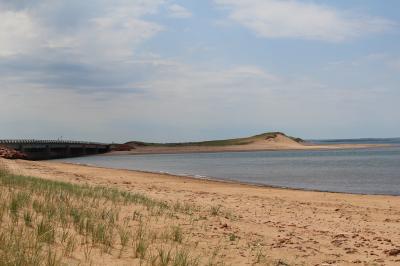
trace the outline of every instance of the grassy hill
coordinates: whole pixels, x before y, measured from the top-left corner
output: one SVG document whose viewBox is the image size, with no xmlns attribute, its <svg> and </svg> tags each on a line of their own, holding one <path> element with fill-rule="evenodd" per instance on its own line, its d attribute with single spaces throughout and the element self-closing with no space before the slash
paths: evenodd
<svg viewBox="0 0 400 266">
<path fill-rule="evenodd" d="M 281 132 L 268 132 L 263 134 L 255 135 L 250 137 L 218 140 L 205 141 L 195 142 L 190 142 L 168 143 L 153 143 L 149 142 L 133 141 L 124 143 L 131 146 L 135 146 L 139 147 L 142 146 L 173 147 L 199 146 L 211 146 L 215 147 L 222 146 L 243 145 L 250 144 L 256 141 L 262 140 L 266 140 L 271 138 L 275 138 L 276 136 L 281 135 L 285 136 L 297 142 L 303 142 L 303 140 L 299 138 L 288 136 Z"/>
</svg>

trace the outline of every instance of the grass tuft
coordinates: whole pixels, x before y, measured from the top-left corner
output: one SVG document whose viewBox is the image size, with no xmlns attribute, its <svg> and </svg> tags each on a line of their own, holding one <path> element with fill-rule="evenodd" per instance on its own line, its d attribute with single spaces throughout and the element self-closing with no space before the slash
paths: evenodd
<svg viewBox="0 0 400 266">
<path fill-rule="evenodd" d="M 131 193 L 110 188 L 94 187 L 47 180 L 37 178 L 14 175 L 0 167 L 0 265 L 57 265 L 62 260 L 73 256 L 78 249 L 83 254 L 82 261 L 91 262 L 93 258 L 94 249 L 112 255 L 118 250 L 118 257 L 122 256 L 129 244 L 130 240 L 134 238 L 134 255 L 142 260 L 146 259 L 150 246 L 157 241 L 157 234 L 153 228 L 146 228 L 142 220 L 145 215 L 164 215 L 166 210 L 173 210 L 166 202 L 156 200 L 139 193 Z M 135 210 L 132 219 L 128 216 L 120 218 L 120 210 L 129 206 Z M 183 238 L 181 231 L 178 227 L 175 232 L 174 240 L 180 243 Z M 131 232 L 128 228 L 133 226 L 137 227 L 136 234 L 131 239 Z M 141 210 L 140 206 L 144 207 L 145 211 Z M 138 220 L 140 224 L 135 224 Z"/>
</svg>

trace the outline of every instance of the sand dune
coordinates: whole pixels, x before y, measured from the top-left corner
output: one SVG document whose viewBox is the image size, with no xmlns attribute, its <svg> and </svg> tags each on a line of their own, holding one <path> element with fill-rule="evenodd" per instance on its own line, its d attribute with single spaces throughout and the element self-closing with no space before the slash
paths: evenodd
<svg viewBox="0 0 400 266">
<path fill-rule="evenodd" d="M 383 144 L 337 144 L 317 145 L 310 143 L 291 137 L 279 132 L 274 132 L 270 133 L 266 133 L 246 138 L 213 141 L 186 143 L 173 143 L 167 144 L 135 142 L 129 142 L 125 144 L 131 147 L 131 150 L 121 151 L 114 151 L 110 154 L 146 154 L 169 153 L 180 153 L 203 152 L 228 152 L 251 151 L 276 150 L 312 150 L 335 149 L 362 148 L 376 147 L 383 146 L 388 146 Z"/>
</svg>

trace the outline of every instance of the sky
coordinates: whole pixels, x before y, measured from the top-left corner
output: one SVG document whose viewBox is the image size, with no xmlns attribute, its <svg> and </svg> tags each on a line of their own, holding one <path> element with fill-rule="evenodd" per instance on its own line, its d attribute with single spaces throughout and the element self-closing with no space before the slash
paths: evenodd
<svg viewBox="0 0 400 266">
<path fill-rule="evenodd" d="M 400 137 L 400 0 L 201 0 L 112 0 L 0 0 L 0 139 L 34 138 L 39 139 L 65 139 L 116 142 L 135 140 L 164 142 L 218 139 L 253 135 L 269 131 L 281 131 L 293 136 L 309 139 L 330 138 Z"/>
</svg>

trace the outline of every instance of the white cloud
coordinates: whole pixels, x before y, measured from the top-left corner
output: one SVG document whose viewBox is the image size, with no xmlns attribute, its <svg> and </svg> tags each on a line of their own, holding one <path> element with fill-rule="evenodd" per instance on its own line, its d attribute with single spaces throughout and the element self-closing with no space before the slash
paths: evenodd
<svg viewBox="0 0 400 266">
<path fill-rule="evenodd" d="M 79 44 L 79 52 L 83 57 L 91 56 L 91 59 L 99 58 L 103 58 L 114 61 L 123 60 L 129 60 L 134 53 L 134 49 L 140 44 L 162 30 L 162 26 L 155 23 L 149 22 L 141 19 L 128 17 L 109 15 L 111 16 L 97 18 L 93 19 L 87 28 L 83 29 L 74 37 Z"/>
<path fill-rule="evenodd" d="M 392 27 L 394 23 L 386 19 L 375 17 L 362 16 L 323 5 L 312 3 L 306 3 L 298 1 L 274 0 L 214 0 L 218 6 L 226 8 L 229 12 L 229 18 L 246 27 L 255 32 L 258 36 L 268 38 L 296 38 L 337 42 L 343 41 L 372 33 L 376 33 L 384 31 Z"/>
<path fill-rule="evenodd" d="M 387 97 L 388 93 L 359 86 L 353 86 L 346 81 L 338 86 L 314 78 L 281 76 L 254 65 L 239 65 L 228 67 L 207 64 L 203 66 L 189 64 L 153 55 L 116 65 L 102 66 L 95 70 L 95 74 L 78 69 L 78 77 L 63 76 L 67 81 L 71 80 L 79 84 L 64 85 L 59 79 L 54 85 L 62 88 L 54 89 L 50 84 L 34 84 L 31 80 L 36 75 L 15 77 L 7 75 L 0 76 L 1 91 L 0 104 L 0 120 L 3 126 L 0 137 L 43 137 L 54 138 L 62 135 L 66 138 L 87 139 L 105 141 L 126 141 L 132 139 L 142 139 L 152 141 L 178 141 L 191 136 L 192 140 L 206 137 L 203 132 L 224 131 L 235 135 L 238 130 L 253 130 L 247 134 L 265 130 L 299 131 L 310 132 L 310 129 L 325 128 L 327 136 L 333 128 L 351 129 L 362 121 L 371 124 L 371 116 L 364 114 L 371 113 L 374 117 L 375 125 L 385 125 L 380 118 L 398 111 L 398 93 Z M 81 76 L 90 76 L 99 83 L 87 85 L 89 89 L 81 88 Z M 47 75 L 51 77 L 61 75 L 51 70 L 45 70 Z M 122 87 L 129 89 L 121 93 L 109 88 Z M 394 126 L 400 118 L 393 115 L 392 120 Z M 376 109 L 377 101 L 383 103 Z"/>
<path fill-rule="evenodd" d="M 25 11 L 0 10 L 0 57 L 5 56 L 12 56 L 16 54 L 22 53 L 28 50 L 32 50 L 39 42 L 40 31 L 37 30 L 37 26 L 33 18 Z"/>
<path fill-rule="evenodd" d="M 144 16 L 157 13 L 160 6 L 164 4 L 164 0 L 137 0 L 133 1 L 121 0 L 110 2 L 104 2 L 95 6 L 96 12 L 83 11 L 81 17 L 72 23 L 69 17 L 74 17 L 75 9 L 68 10 L 63 3 L 55 1 L 45 1 L 26 8 L 22 7 L 16 7 L 0 4 L 0 56 L 12 56 L 16 54 L 22 54 L 27 55 L 32 54 L 39 55 L 40 53 L 47 54 L 49 48 L 65 58 L 65 51 L 68 57 L 75 56 L 78 61 L 85 60 L 121 60 L 133 55 L 136 47 L 143 42 L 162 30 L 162 26 L 143 18 Z M 65 22 L 54 16 L 54 14 L 63 14 Z"/>
<path fill-rule="evenodd" d="M 141 82 L 134 82 L 131 86 L 143 89 L 144 94 L 131 94 L 118 101 L 113 112 L 118 113 L 115 119 L 135 121 L 135 125 L 142 125 L 149 121 L 148 127 L 154 128 L 161 124 L 163 132 L 149 129 L 145 134 L 148 140 L 176 141 L 183 137 L 191 136 L 195 138 L 200 130 L 215 130 L 228 127 L 245 129 L 254 128 L 261 131 L 271 129 L 284 130 L 288 128 L 306 130 L 318 125 L 322 128 L 346 127 L 351 128 L 360 121 L 368 121 L 368 117 L 364 114 L 370 112 L 376 100 L 385 102 L 385 106 L 375 111 L 381 115 L 394 111 L 398 108 L 393 98 L 388 99 L 380 90 L 343 84 L 339 86 L 333 86 L 317 79 L 302 77 L 285 77 L 270 73 L 262 68 L 250 65 L 238 65 L 234 67 L 220 67 L 216 66 L 200 67 L 173 61 L 152 59 L 146 62 L 144 59 L 141 64 L 149 65 L 153 76 L 149 76 Z"/>
<path fill-rule="evenodd" d="M 175 18 L 188 18 L 192 17 L 192 13 L 189 10 L 182 6 L 177 4 L 173 4 L 169 6 L 168 5 L 169 16 Z"/>
<path fill-rule="evenodd" d="M 259 66 L 235 64 L 234 54 L 230 65 L 215 60 L 187 63 L 162 56 L 140 52 L 145 42 L 167 27 L 151 20 L 151 16 L 163 11 L 165 16 L 189 17 L 190 12 L 175 5 L 168 0 L 62 1 L 44 0 L 38 1 L 27 8 L 22 5 L 27 1 L 8 1 L 10 5 L 0 5 L 0 105 L 1 137 L 57 137 L 61 135 L 75 139 L 126 140 L 147 136 L 148 140 L 178 140 L 182 137 L 201 137 L 201 130 L 223 130 L 230 127 L 284 130 L 285 125 L 307 129 L 317 125 L 329 128 L 330 124 L 342 125 L 343 118 L 353 114 L 354 119 L 346 127 L 356 123 L 358 118 L 370 119 L 365 115 L 380 97 L 383 107 L 374 113 L 382 117 L 389 113 L 398 113 L 397 94 L 389 95 L 368 89 L 372 85 L 363 86 L 352 86 L 350 80 L 362 80 L 358 77 L 334 78 L 347 84 L 338 86 L 328 79 L 329 85 L 323 86 L 319 80 L 294 78 L 287 74 L 277 75 Z M 376 19 L 357 18 L 330 8 L 290 1 L 255 0 L 241 1 L 215 0 L 222 6 L 227 7 L 232 18 L 264 37 L 295 37 L 333 41 L 339 41 L 362 35 L 366 24 L 371 26 L 366 32 L 383 30 L 388 22 L 378 23 Z M 203 55 L 209 43 L 205 38 L 205 44 L 190 47 L 191 53 Z M 377 73 L 359 72 L 372 74 L 363 76 L 375 77 Z M 378 84 L 388 84 L 386 78 Z"/>
</svg>

